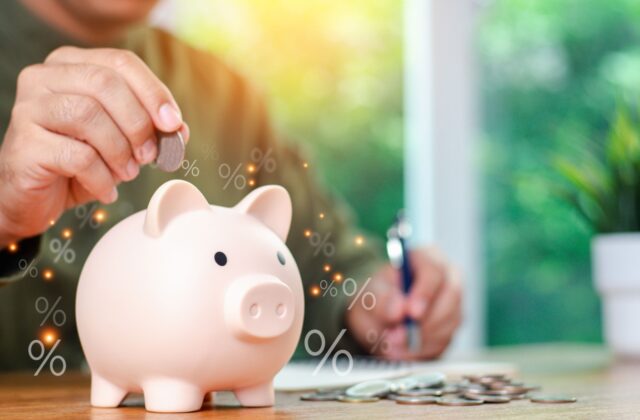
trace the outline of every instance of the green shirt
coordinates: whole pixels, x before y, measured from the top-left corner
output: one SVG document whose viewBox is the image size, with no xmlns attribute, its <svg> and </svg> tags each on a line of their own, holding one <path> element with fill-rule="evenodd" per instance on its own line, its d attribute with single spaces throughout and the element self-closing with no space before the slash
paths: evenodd
<svg viewBox="0 0 640 420">
<path fill-rule="evenodd" d="M 244 168 L 251 161 L 252 151 L 267 153 L 274 159 L 276 168 L 271 172 L 264 166 L 254 177 L 256 185 L 282 184 L 291 194 L 294 208 L 292 225 L 287 242 L 300 268 L 304 284 L 306 309 L 303 336 L 308 329 L 319 328 L 330 343 L 344 327 L 343 322 L 347 300 L 341 292 L 337 297 L 312 296 L 310 289 L 332 273 L 338 272 L 361 281 L 372 275 L 380 260 L 368 241 L 357 247 L 354 242 L 355 233 L 348 219 L 346 208 L 327 194 L 312 177 L 313 165 L 308 165 L 295 148 L 279 139 L 272 129 L 264 102 L 248 82 L 213 55 L 190 47 L 166 32 L 146 26 L 134 27 L 118 47 L 134 51 L 172 91 L 191 130 L 191 140 L 188 145 L 185 158 L 197 166 L 199 173 L 185 175 L 184 171 L 168 174 L 147 166 L 134 181 L 119 185 L 119 201 L 108 206 L 89 204 L 69 211 L 39 239 L 20 243 L 18 253 L 0 252 L 0 279 L 8 283 L 0 289 L 0 370 L 36 368 L 36 362 L 30 360 L 27 351 L 30 342 L 38 338 L 44 327 L 52 326 L 52 317 L 40 326 L 45 315 L 36 310 L 35 301 L 43 295 L 51 305 L 61 296 L 58 308 L 66 313 L 66 323 L 57 329 L 62 340 L 57 352 L 65 357 L 69 367 L 79 366 L 83 359 L 75 326 L 75 289 L 82 265 L 93 246 L 109 228 L 134 212 L 145 209 L 152 194 L 162 183 L 175 178 L 183 178 L 195 184 L 214 205 L 233 206 L 253 187 L 237 188 L 233 181 L 227 184 L 227 168 L 236 169 L 239 164 L 247 180 L 249 175 Z M 0 127 L 6 132 L 15 96 L 16 81 L 20 70 L 31 64 L 42 62 L 51 51 L 62 45 L 82 45 L 51 28 L 33 16 L 16 0 L 4 1 L 0 17 Z M 327 235 L 336 248 L 335 254 L 329 258 L 310 244 L 305 229 Z M 95 228 L 84 216 L 99 207 L 106 211 L 106 221 Z M 33 269 L 19 270 L 36 254 L 38 275 Z M 353 339 L 348 336 L 341 341 L 342 346 L 358 351 Z M 53 279 L 46 281 L 42 275 L 48 268 L 53 274 Z M 69 240 L 69 246 L 59 254 L 54 251 Z M 63 238 L 63 229 L 71 229 L 71 238 Z M 332 266 L 330 274 L 322 271 L 325 264 Z M 299 347 L 297 354 L 304 354 Z"/>
</svg>

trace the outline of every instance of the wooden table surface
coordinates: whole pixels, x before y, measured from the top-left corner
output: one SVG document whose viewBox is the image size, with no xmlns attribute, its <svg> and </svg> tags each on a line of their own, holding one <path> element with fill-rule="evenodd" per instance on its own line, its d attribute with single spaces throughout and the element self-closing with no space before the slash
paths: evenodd
<svg viewBox="0 0 640 420">
<path fill-rule="evenodd" d="M 275 407 L 246 409 L 239 407 L 231 394 L 220 393 L 215 406 L 206 404 L 200 412 L 175 415 L 145 412 L 140 395 L 128 396 L 124 407 L 113 409 L 92 408 L 89 404 L 89 377 L 79 372 L 68 372 L 59 378 L 42 373 L 36 378 L 29 372 L 0 374 L 0 418 L 93 419 L 126 419 L 211 418 L 226 419 L 249 418 L 320 418 L 324 419 L 355 418 L 377 419 L 429 417 L 489 419 L 501 418 L 595 418 L 640 419 L 640 362 L 615 360 L 600 348 L 575 346 L 544 346 L 539 347 L 517 347 L 505 350 L 492 350 L 482 356 L 482 360 L 510 361 L 516 363 L 521 371 L 519 379 L 542 386 L 545 393 L 567 393 L 578 397 L 578 403 L 560 405 L 536 404 L 524 400 L 501 404 L 468 407 L 410 406 L 400 405 L 388 400 L 366 404 L 348 404 L 336 402 L 302 402 L 296 393 L 277 393 Z"/>
</svg>

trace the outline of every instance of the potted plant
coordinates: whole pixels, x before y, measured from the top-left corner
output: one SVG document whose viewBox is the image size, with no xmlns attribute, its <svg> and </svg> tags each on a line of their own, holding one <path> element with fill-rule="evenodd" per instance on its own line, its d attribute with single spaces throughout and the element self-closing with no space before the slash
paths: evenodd
<svg viewBox="0 0 640 420">
<path fill-rule="evenodd" d="M 594 282 L 602 300 L 604 334 L 606 342 L 617 355 L 640 358 L 640 133 L 628 110 L 620 109 L 616 115 L 605 142 L 595 151 L 583 151 L 579 162 L 562 158 L 557 158 L 554 165 L 570 187 L 562 190 L 562 194 L 596 232 L 591 244 L 592 266 Z"/>
</svg>

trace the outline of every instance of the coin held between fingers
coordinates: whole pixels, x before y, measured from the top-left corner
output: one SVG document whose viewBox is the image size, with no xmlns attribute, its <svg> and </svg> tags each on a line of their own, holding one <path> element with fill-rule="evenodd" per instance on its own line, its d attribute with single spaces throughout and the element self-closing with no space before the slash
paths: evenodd
<svg viewBox="0 0 640 420">
<path fill-rule="evenodd" d="M 184 159 L 185 149 L 185 143 L 181 133 L 179 131 L 171 133 L 158 132 L 158 154 L 155 162 L 158 168 L 166 172 L 173 172 L 180 168 L 181 163 Z"/>
</svg>

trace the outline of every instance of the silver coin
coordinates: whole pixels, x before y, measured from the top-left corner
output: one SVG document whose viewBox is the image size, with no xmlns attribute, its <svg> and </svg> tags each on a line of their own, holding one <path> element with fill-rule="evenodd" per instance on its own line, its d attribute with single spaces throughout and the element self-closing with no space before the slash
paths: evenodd
<svg viewBox="0 0 640 420">
<path fill-rule="evenodd" d="M 418 405 L 437 404 L 440 398 L 432 396 L 398 396 L 394 399 L 397 404 L 408 405 Z"/>
<path fill-rule="evenodd" d="M 443 386 L 447 376 L 442 373 L 436 372 L 431 373 L 412 375 L 408 377 L 416 381 L 418 388 L 425 388 L 438 387 Z"/>
<path fill-rule="evenodd" d="M 463 394 L 464 398 L 473 400 L 477 400 L 482 401 L 486 403 L 507 403 L 511 401 L 511 398 L 504 396 L 498 396 L 469 393 Z"/>
<path fill-rule="evenodd" d="M 378 397 L 386 395 L 393 391 L 394 385 L 391 381 L 385 380 L 372 380 L 368 381 L 362 382 L 351 387 L 346 390 L 345 394 L 350 397 L 356 397 L 360 398 L 365 397 Z"/>
<path fill-rule="evenodd" d="M 442 391 L 437 389 L 419 388 L 418 389 L 402 390 L 397 390 L 397 394 L 401 396 L 412 397 L 435 396 L 438 397 L 443 395 Z"/>
<path fill-rule="evenodd" d="M 344 395 L 340 395 L 342 396 L 337 397 L 337 401 L 347 403 L 367 403 L 376 402 L 380 400 L 378 397 L 355 397 Z"/>
<path fill-rule="evenodd" d="M 158 140 L 158 154 L 155 161 L 156 166 L 161 170 L 167 172 L 173 172 L 180 168 L 181 163 L 184 159 L 185 151 L 185 145 L 184 140 L 180 132 L 169 133 L 157 132 Z"/>
<path fill-rule="evenodd" d="M 327 392 L 317 392 L 304 394 L 299 398 L 304 401 L 336 401 L 339 396 L 344 394 L 340 391 L 329 391 Z"/>
<path fill-rule="evenodd" d="M 405 378 L 400 378 L 393 381 L 394 391 L 397 391 L 413 389 L 418 388 L 419 384 L 419 382 L 413 377 L 403 377 Z"/>
<path fill-rule="evenodd" d="M 457 385 L 450 384 L 446 384 L 444 387 L 439 389 L 439 390 L 443 395 L 452 394 L 456 394 L 461 392 L 461 388 Z"/>
<path fill-rule="evenodd" d="M 508 389 L 501 389 L 497 390 L 489 389 L 480 390 L 475 388 L 471 388 L 466 390 L 467 393 L 486 395 L 497 396 L 506 396 L 519 395 L 527 393 L 527 389 L 521 389 L 523 388 L 515 389 L 516 388 Z"/>
<path fill-rule="evenodd" d="M 563 395 L 534 395 L 529 398 L 531 402 L 536 403 L 556 404 L 567 403 L 573 403 L 577 402 L 577 398 L 575 397 Z"/>
<path fill-rule="evenodd" d="M 440 398 L 437 402 L 438 405 L 449 406 L 474 406 L 484 404 L 483 400 L 473 400 L 461 398 L 453 398 L 447 397 L 445 398 Z"/>
</svg>

